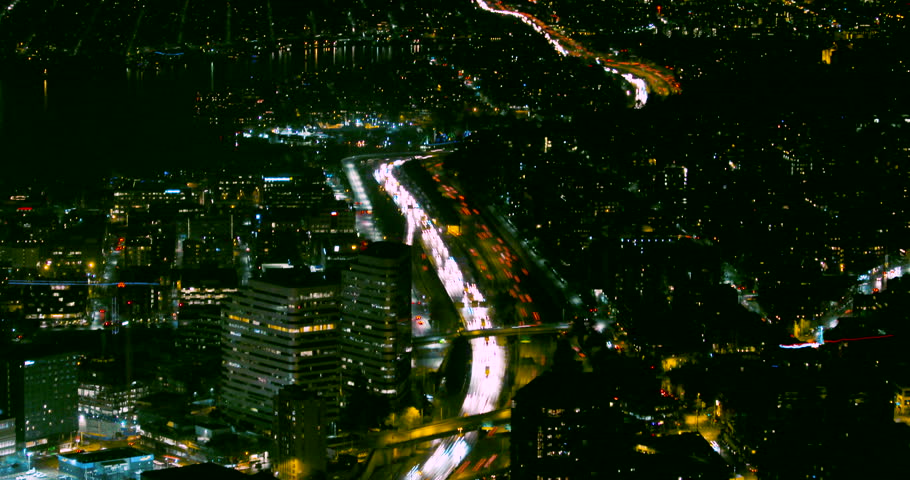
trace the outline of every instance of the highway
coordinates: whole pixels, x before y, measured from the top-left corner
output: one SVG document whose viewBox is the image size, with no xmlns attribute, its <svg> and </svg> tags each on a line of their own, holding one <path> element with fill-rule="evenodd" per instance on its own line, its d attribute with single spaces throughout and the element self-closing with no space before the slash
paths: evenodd
<svg viewBox="0 0 910 480">
<path fill-rule="evenodd" d="M 469 385 L 458 417 L 442 424 L 450 427 L 462 417 L 473 417 L 494 411 L 500 407 L 508 363 L 507 350 L 501 345 L 501 336 L 545 333 L 556 334 L 568 328 L 543 312 L 528 292 L 530 274 L 522 260 L 497 233 L 486 225 L 484 218 L 447 179 L 438 154 L 392 157 L 378 164 L 374 176 L 387 195 L 391 197 L 407 220 L 406 242 L 420 242 L 445 291 L 458 310 L 463 329 L 459 335 L 470 339 L 472 355 Z M 427 458 L 407 473 L 406 480 L 448 478 L 464 460 L 480 437 L 479 432 L 465 429 L 464 433 L 437 440 Z M 444 430 L 430 428 L 425 432 L 430 438 L 444 435 Z M 421 433 L 412 431 L 407 438 L 416 441 Z M 410 162 L 415 168 L 400 168 Z"/>
<path fill-rule="evenodd" d="M 613 55 L 589 51 L 583 44 L 559 33 L 542 21 L 528 13 L 519 11 L 498 0 L 492 4 L 484 0 L 476 0 L 478 7 L 486 11 L 516 18 L 531 27 L 548 41 L 558 53 L 564 56 L 571 56 L 594 62 L 603 67 L 606 73 L 620 76 L 634 90 L 634 108 L 641 108 L 647 103 L 650 92 L 663 96 L 680 93 L 681 89 L 673 74 L 666 69 L 645 61 L 636 62 L 620 60 Z M 632 91 L 626 91 L 629 96 L 633 95 Z"/>
<path fill-rule="evenodd" d="M 456 305 L 461 305 L 459 312 L 466 330 L 490 329 L 495 327 L 491 309 L 486 304 L 485 295 L 467 272 L 459 265 L 446 242 L 444 229 L 436 224 L 428 207 L 419 203 L 414 195 L 399 180 L 400 172 L 398 168 L 408 160 L 399 159 L 380 164 L 374 173 L 375 177 L 407 218 L 408 232 L 407 239 L 420 241 L 452 302 Z M 465 398 L 458 417 L 480 415 L 497 409 L 507 366 L 506 350 L 493 338 L 476 338 L 471 340 L 472 356 L 470 379 Z M 439 441 L 426 459 L 420 464 L 412 468 L 405 477 L 409 480 L 447 478 L 465 458 L 478 437 L 476 430 L 464 434 L 447 437 Z M 416 159 L 431 158 L 425 155 Z"/>
<path fill-rule="evenodd" d="M 354 205 L 357 212 L 357 218 L 356 229 L 360 235 L 367 238 L 371 241 L 377 241 L 382 240 L 382 235 L 375 227 L 372 214 L 373 208 L 365 189 L 358 170 L 355 163 L 358 157 L 350 157 L 343 160 L 344 170 L 351 186 L 354 199 Z M 336 199 L 339 195 L 344 196 L 344 193 L 339 191 L 341 189 L 340 185 L 332 184 L 336 191 Z"/>
<path fill-rule="evenodd" d="M 473 272 L 484 289 L 492 294 L 491 304 L 496 308 L 499 323 L 519 326 L 561 322 L 563 317 L 553 318 L 554 308 L 545 306 L 547 299 L 534 301 L 534 297 L 543 297 L 542 290 L 538 288 L 532 292 L 529 258 L 514 239 L 502 238 L 508 235 L 488 226 L 494 222 L 489 213 L 485 216 L 480 210 L 469 204 L 456 186 L 456 180 L 448 177 L 440 162 L 427 162 L 425 166 L 432 175 L 433 185 L 444 199 L 448 199 L 462 231 L 460 239 L 466 254 L 466 265 Z"/>
<path fill-rule="evenodd" d="M 543 333 L 558 333 L 565 330 L 565 326 L 539 312 L 535 302 L 527 292 L 529 273 L 518 256 L 485 222 L 479 210 L 470 206 L 464 196 L 449 183 L 437 154 L 420 155 L 395 155 L 384 158 L 349 158 L 344 161 L 345 172 L 351 181 L 354 199 L 369 210 L 370 204 L 353 162 L 368 161 L 375 166 L 373 176 L 397 206 L 406 219 L 405 243 L 420 243 L 445 292 L 458 310 L 463 330 L 456 334 L 470 339 L 472 355 L 469 385 L 457 417 L 399 434 L 389 433 L 383 442 L 413 441 L 444 437 L 436 440 L 428 456 L 405 475 L 407 480 L 448 478 L 465 460 L 480 436 L 476 429 L 464 428 L 463 434 L 446 436 L 469 419 L 498 410 L 505 385 L 508 357 L 499 337 Z M 428 173 L 423 184 L 406 174 L 401 167 L 408 162 L 419 162 Z M 375 239 L 377 232 L 359 224 L 357 229 Z M 443 336 L 425 337 L 427 342 L 439 342 Z M 447 218 L 448 225 L 438 219 Z"/>
<path fill-rule="evenodd" d="M 409 158 L 406 153 L 400 156 L 384 154 L 382 155 L 370 154 L 347 157 L 342 160 L 343 171 L 350 187 L 350 192 L 346 191 L 344 186 L 338 178 L 328 177 L 328 182 L 334 192 L 336 199 L 346 201 L 353 204 L 356 212 L 356 221 L 355 226 L 359 236 L 372 241 L 380 241 L 386 238 L 377 226 L 372 203 L 364 183 L 362 172 L 369 170 L 374 163 L 382 161 L 387 161 L 391 158 Z M 425 300 L 427 295 L 431 294 L 432 286 L 423 281 L 423 276 L 414 276 L 414 287 L 412 293 L 412 319 L 413 337 L 417 343 L 421 338 L 434 332 L 453 331 L 451 319 L 446 315 L 441 316 L 438 321 L 431 324 L 429 305 Z M 375 181 L 371 178 L 367 177 L 366 181 Z M 434 271 L 426 274 L 433 275 Z"/>
</svg>

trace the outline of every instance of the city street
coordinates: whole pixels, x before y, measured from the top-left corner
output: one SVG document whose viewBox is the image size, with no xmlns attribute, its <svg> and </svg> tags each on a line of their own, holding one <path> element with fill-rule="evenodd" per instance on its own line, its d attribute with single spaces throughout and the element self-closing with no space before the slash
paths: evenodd
<svg viewBox="0 0 910 480">
<path fill-rule="evenodd" d="M 685 415 L 683 423 L 680 427 L 680 431 L 698 432 L 711 446 L 729 465 L 733 466 L 737 478 L 743 478 L 749 480 L 758 480 L 757 474 L 753 472 L 734 454 L 725 449 L 723 445 L 719 440 L 721 428 L 719 424 L 714 421 L 709 411 L 703 410 L 696 415 L 695 413 Z"/>
</svg>

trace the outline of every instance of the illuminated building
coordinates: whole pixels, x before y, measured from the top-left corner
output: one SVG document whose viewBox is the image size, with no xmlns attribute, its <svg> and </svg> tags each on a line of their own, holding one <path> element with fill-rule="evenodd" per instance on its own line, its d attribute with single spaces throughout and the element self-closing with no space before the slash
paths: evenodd
<svg viewBox="0 0 910 480">
<path fill-rule="evenodd" d="M 127 426 L 135 423 L 134 411 L 137 400 L 149 393 L 146 384 L 128 379 L 124 363 L 111 357 L 94 358 L 84 363 L 79 373 L 80 381 L 78 391 L 79 399 L 80 431 L 103 437 L 114 438 Z"/>
<path fill-rule="evenodd" d="M 342 365 L 345 388 L 355 386 L 357 382 L 362 382 L 367 391 L 395 401 L 405 393 L 410 372 L 411 340 L 411 272 L 410 247 L 404 244 L 389 242 L 376 242 L 369 245 L 342 275 L 343 285 L 341 312 Z"/>
<path fill-rule="evenodd" d="M 125 188 L 116 190 L 113 194 L 113 205 L 110 211 L 110 217 L 112 222 L 124 222 L 129 224 L 129 215 L 134 212 L 149 212 L 153 206 L 162 205 L 178 205 L 191 201 L 190 194 L 181 189 L 173 188 L 166 188 L 162 186 L 158 188 Z"/>
<path fill-rule="evenodd" d="M 213 203 L 258 205 L 260 201 L 262 182 L 261 176 L 256 175 L 230 175 L 212 182 L 212 189 L 205 188 L 199 195 L 203 205 L 209 205 Z"/>
<path fill-rule="evenodd" d="M 318 208 L 314 209 L 313 214 L 308 217 L 307 224 L 309 231 L 314 234 L 350 234 L 356 232 L 355 226 L 356 218 L 355 212 L 343 201 L 338 200 L 324 199 L 322 205 Z"/>
<path fill-rule="evenodd" d="M 910 411 L 910 388 L 905 385 L 900 385 L 900 384 L 895 387 L 897 392 L 895 398 L 895 415 L 907 415 Z"/>
<path fill-rule="evenodd" d="M 154 470 L 154 455 L 129 447 L 122 447 L 90 452 L 57 454 L 60 472 L 80 480 L 100 479 L 123 480 L 130 478 L 137 478 L 145 471 Z"/>
<path fill-rule="evenodd" d="M 325 419 L 330 424 L 338 418 L 338 394 L 340 385 L 337 334 L 339 285 L 321 274 L 303 273 L 291 269 L 272 272 L 267 281 L 253 280 L 227 301 L 222 312 L 223 389 L 222 400 L 225 411 L 236 420 L 250 424 L 266 433 L 273 428 L 275 399 L 282 387 L 299 384 L 323 399 L 326 406 Z"/>
<path fill-rule="evenodd" d="M 0 245 L 0 261 L 7 263 L 14 268 L 34 268 L 38 263 L 40 259 L 40 245 L 39 240 L 18 240 L 5 242 Z"/>
<path fill-rule="evenodd" d="M 154 239 L 149 235 L 140 237 L 132 237 L 127 239 L 124 246 L 123 257 L 123 262 L 125 266 L 132 267 L 145 267 L 152 266 L 154 262 L 153 247 Z"/>
<path fill-rule="evenodd" d="M 154 267 L 128 267 L 120 270 L 120 279 L 123 283 L 123 287 L 116 288 L 114 293 L 115 297 L 114 302 L 111 307 L 112 312 L 111 319 L 114 323 L 121 322 L 152 323 L 170 321 L 167 315 L 171 293 L 171 289 L 162 284 L 161 278 Z"/>
<path fill-rule="evenodd" d="M 186 238 L 182 240 L 183 251 L 182 265 L 186 268 L 216 266 L 222 268 L 233 267 L 234 243 L 236 239 L 236 234 L 246 221 L 247 216 L 239 210 L 232 204 L 229 209 L 224 205 L 216 204 L 209 208 L 209 212 L 186 218 Z"/>
<path fill-rule="evenodd" d="M 611 409 L 612 404 L 604 399 L 605 393 L 592 375 L 548 372 L 534 379 L 517 393 L 512 405 L 512 429 L 511 452 L 512 476 L 517 479 L 537 479 L 541 480 L 575 478 L 611 477 L 607 475 L 608 470 L 617 467 L 615 459 L 611 463 L 610 452 L 617 452 L 617 439 L 615 434 L 622 421 L 609 423 L 604 421 L 610 413 L 618 415 L 618 408 Z"/>
<path fill-rule="evenodd" d="M 31 448 L 55 445 L 58 441 L 71 438 L 77 430 L 78 381 L 77 376 L 77 355 L 73 353 L 41 354 L 37 350 L 19 351 L 10 349 L 0 363 L 0 410 L 15 418 L 16 442 L 19 447 Z"/>
<path fill-rule="evenodd" d="M 179 304 L 177 337 L 175 341 L 176 346 L 205 357 L 214 356 L 221 363 L 221 325 L 220 312 L 222 303 L 228 299 L 230 295 L 237 292 L 237 275 L 233 269 L 213 269 L 198 268 L 181 270 L 177 287 L 180 291 Z"/>
<path fill-rule="evenodd" d="M 28 206 L 22 206 L 3 215 L 6 229 L 15 233 L 6 239 L 7 245 L 27 245 L 33 242 L 43 243 L 59 230 L 59 221 L 56 213 L 51 209 Z"/>
<path fill-rule="evenodd" d="M 319 171 L 308 171 L 303 173 L 290 176 L 269 176 L 263 177 L 263 200 L 272 208 L 278 207 L 289 208 L 307 208 L 319 205 L 327 196 L 331 196 L 330 190 L 325 183 L 325 175 Z"/>
<path fill-rule="evenodd" d="M 0 418 L 0 459 L 13 454 L 16 453 L 16 423 L 15 418 L 8 417 L 6 418 Z"/>
<path fill-rule="evenodd" d="M 79 285 L 64 285 L 28 284 L 19 287 L 19 296 L 25 318 L 39 321 L 43 325 L 64 324 L 70 322 L 75 323 L 84 317 L 87 294 L 86 288 Z"/>
<path fill-rule="evenodd" d="M 326 467 L 325 425 L 323 418 L 323 400 L 298 384 L 281 388 L 276 401 L 276 417 L 275 436 L 277 447 L 277 474 L 281 479 L 303 480 L 320 471 L 324 471 Z"/>
<path fill-rule="evenodd" d="M 183 249 L 183 261 L 185 267 L 192 267 L 212 265 L 219 267 L 230 267 L 233 261 L 232 257 L 233 253 L 232 247 L 229 241 L 219 242 L 211 238 L 207 238 L 203 240 L 193 239 L 184 239 L 182 243 Z"/>
</svg>

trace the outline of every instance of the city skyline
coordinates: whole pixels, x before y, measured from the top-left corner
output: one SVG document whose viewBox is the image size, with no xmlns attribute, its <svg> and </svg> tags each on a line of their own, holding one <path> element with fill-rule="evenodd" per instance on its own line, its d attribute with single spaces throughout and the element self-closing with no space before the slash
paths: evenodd
<svg viewBox="0 0 910 480">
<path fill-rule="evenodd" d="M 907 7 L 897 2 L 840 0 L 741 2 L 617 0 L 430 1 L 183 2 L 12 0 L 0 11 L 0 385 L 0 475 L 115 475 L 137 479 L 144 470 L 211 462 L 249 474 L 302 478 L 646 478 L 856 478 L 896 474 L 910 443 L 906 349 L 910 231 L 910 124 Z"/>
</svg>

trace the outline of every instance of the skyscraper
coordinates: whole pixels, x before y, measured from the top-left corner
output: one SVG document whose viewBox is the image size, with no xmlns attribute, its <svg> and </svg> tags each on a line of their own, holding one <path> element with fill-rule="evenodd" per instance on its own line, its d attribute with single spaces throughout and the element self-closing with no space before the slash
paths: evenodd
<svg viewBox="0 0 910 480">
<path fill-rule="evenodd" d="M 362 387 L 372 394 L 388 398 L 393 406 L 406 391 L 410 369 L 411 345 L 411 270 L 410 247 L 404 244 L 389 242 L 374 242 L 360 253 L 349 269 L 342 274 L 341 332 L 342 340 L 342 375 L 345 388 Z"/>
<path fill-rule="evenodd" d="M 336 329 L 338 318 L 338 283 L 319 274 L 286 270 L 276 272 L 265 280 L 253 280 L 228 301 L 222 314 L 224 323 L 222 342 L 224 376 L 221 402 L 229 416 L 268 433 L 273 429 L 275 399 L 282 387 L 299 384 L 322 399 L 325 406 L 325 421 L 330 424 L 337 420 L 340 388 L 338 339 Z"/>
</svg>

